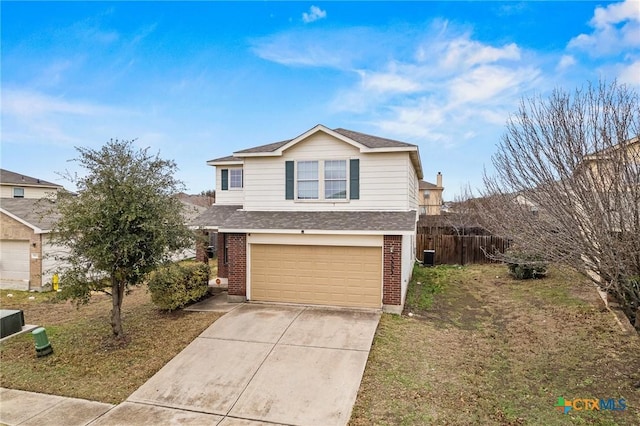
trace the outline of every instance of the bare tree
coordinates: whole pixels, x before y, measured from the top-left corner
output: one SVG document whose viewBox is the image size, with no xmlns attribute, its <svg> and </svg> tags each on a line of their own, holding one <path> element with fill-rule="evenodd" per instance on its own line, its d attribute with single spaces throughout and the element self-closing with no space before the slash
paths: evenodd
<svg viewBox="0 0 640 426">
<path fill-rule="evenodd" d="M 517 112 L 509 118 L 504 135 L 492 160 L 496 174 L 485 173 L 481 201 L 476 203 L 482 213 L 480 217 L 483 225 L 497 234 L 510 237 L 519 249 L 543 260 L 566 264 L 586 274 L 602 289 L 617 299 L 626 315 L 640 328 L 640 140 L 640 110 L 638 93 L 629 86 L 601 82 L 571 93 L 556 89 L 547 100 L 539 97 L 523 99 Z"/>
</svg>

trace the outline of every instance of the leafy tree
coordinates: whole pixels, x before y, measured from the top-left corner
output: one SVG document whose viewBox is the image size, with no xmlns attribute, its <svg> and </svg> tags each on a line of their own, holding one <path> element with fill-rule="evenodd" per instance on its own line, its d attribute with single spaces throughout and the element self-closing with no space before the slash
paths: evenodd
<svg viewBox="0 0 640 426">
<path fill-rule="evenodd" d="M 170 258 L 176 252 L 192 244 L 193 233 L 185 226 L 182 214 L 182 203 L 171 195 L 179 191 L 183 184 L 172 176 L 177 168 L 175 163 L 149 154 L 148 149 L 134 150 L 133 141 L 112 140 L 99 149 L 76 148 L 80 155 L 76 160 L 87 172 L 85 177 L 66 176 L 78 189 L 77 194 L 59 193 L 56 206 L 60 216 L 54 231 L 55 242 L 69 248 L 63 260 L 68 265 L 61 277 L 62 297 L 86 304 L 94 291 L 104 291 L 112 296 L 111 327 L 116 338 L 124 337 L 121 316 L 121 307 L 124 296 L 130 287 L 141 284 L 145 275 Z"/>
<path fill-rule="evenodd" d="M 629 86 L 602 82 L 573 92 L 555 90 L 548 99 L 536 98 L 523 99 L 518 111 L 510 117 L 503 137 L 493 158 L 494 174 L 485 173 L 482 195 L 475 203 L 484 226 L 497 234 L 511 238 L 517 251 L 540 259 L 568 265 L 586 274 L 603 290 L 615 299 L 640 330 L 640 140 L 640 109 L 639 94 Z M 504 260 L 517 263 L 517 258 Z"/>
</svg>

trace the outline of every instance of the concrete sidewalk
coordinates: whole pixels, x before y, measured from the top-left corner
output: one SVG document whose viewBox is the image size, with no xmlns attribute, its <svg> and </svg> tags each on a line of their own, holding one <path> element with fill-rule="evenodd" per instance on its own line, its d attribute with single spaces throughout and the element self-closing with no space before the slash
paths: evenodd
<svg viewBox="0 0 640 426">
<path fill-rule="evenodd" d="M 3 389 L 0 395 L 0 422 L 11 426 L 32 424 L 109 426 L 114 425 L 155 425 L 159 424 L 228 425 L 343 425 L 348 422 L 357 394 L 380 315 L 378 311 L 336 309 L 315 307 L 257 304 L 242 304 L 216 321 L 125 401 L 117 406 L 89 401 Z M 227 309 L 231 306 L 218 305 L 212 309 Z"/>
<path fill-rule="evenodd" d="M 52 395 L 0 388 L 0 423 L 11 426 L 17 425 L 24 426 L 34 425 L 67 426 L 85 426 L 114 407 L 114 405 L 74 398 L 63 397 Z"/>
</svg>

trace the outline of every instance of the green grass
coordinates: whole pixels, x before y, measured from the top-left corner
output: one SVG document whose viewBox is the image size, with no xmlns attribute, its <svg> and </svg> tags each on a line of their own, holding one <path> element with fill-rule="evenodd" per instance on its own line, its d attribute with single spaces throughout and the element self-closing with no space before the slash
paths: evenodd
<svg viewBox="0 0 640 426">
<path fill-rule="evenodd" d="M 126 337 L 125 341 L 113 340 L 109 323 L 111 299 L 104 295 L 95 295 L 89 305 L 77 308 L 69 302 L 57 303 L 50 301 L 54 293 L 35 294 L 36 300 L 28 300 L 32 293 L 16 292 L 0 292 L 2 307 L 8 309 L 23 309 L 26 323 L 41 325 L 45 327 L 54 352 L 50 357 L 36 358 L 34 341 L 30 333 L 16 336 L 0 344 L 0 385 L 4 387 L 113 403 L 120 403 L 148 379 L 222 314 L 209 312 L 162 312 L 153 305 L 145 288 L 137 288 L 123 300 L 123 325 Z M 11 293 L 14 297 L 7 297 L 7 293 Z"/>
<path fill-rule="evenodd" d="M 429 308 L 412 317 L 383 314 L 374 340 L 350 423 L 354 425 L 472 425 L 640 425 L 640 389 L 634 387 L 640 380 L 640 337 L 623 332 L 609 311 L 603 310 L 593 287 L 582 276 L 554 268 L 546 279 L 527 281 L 513 280 L 502 265 L 483 265 L 460 268 L 426 269 L 427 279 L 436 281 L 437 293 L 429 286 L 418 287 L 430 295 L 425 299 L 419 294 L 413 294 L 416 300 L 431 300 Z M 629 407 L 624 411 L 574 411 L 565 416 L 553 407 L 559 396 L 567 398 L 625 398 Z"/>
<path fill-rule="evenodd" d="M 413 269 L 413 275 L 408 287 L 405 305 L 407 311 L 417 312 L 427 310 L 433 304 L 434 296 L 442 292 L 444 288 L 450 281 L 452 276 L 459 269 L 456 267 L 444 265 L 433 267 L 423 267 L 416 263 Z"/>
</svg>

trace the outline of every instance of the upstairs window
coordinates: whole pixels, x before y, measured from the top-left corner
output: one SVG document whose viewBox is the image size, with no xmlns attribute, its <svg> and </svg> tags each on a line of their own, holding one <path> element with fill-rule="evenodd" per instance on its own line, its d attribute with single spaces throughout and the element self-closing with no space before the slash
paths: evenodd
<svg viewBox="0 0 640 426">
<path fill-rule="evenodd" d="M 297 163 L 297 184 L 298 192 L 297 199 L 318 199 L 319 195 L 318 190 L 319 186 L 318 173 L 318 161 L 301 161 Z"/>
<path fill-rule="evenodd" d="M 221 169 L 221 190 L 238 189 L 243 189 L 243 169 L 239 168 L 234 169 Z"/>
<path fill-rule="evenodd" d="M 347 179 L 346 160 L 329 160 L 324 162 L 324 187 L 325 199 L 347 199 Z"/>
<path fill-rule="evenodd" d="M 24 188 L 13 188 L 13 198 L 24 198 Z"/>
<path fill-rule="evenodd" d="M 302 161 L 285 160 L 285 200 L 317 200 L 321 201 L 342 200 L 358 200 L 360 196 L 360 174 L 359 159 L 344 160 Z"/>
<path fill-rule="evenodd" d="M 230 169 L 230 180 L 229 185 L 230 189 L 239 189 L 243 187 L 243 169 Z"/>
</svg>

